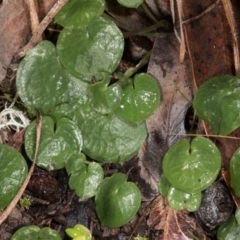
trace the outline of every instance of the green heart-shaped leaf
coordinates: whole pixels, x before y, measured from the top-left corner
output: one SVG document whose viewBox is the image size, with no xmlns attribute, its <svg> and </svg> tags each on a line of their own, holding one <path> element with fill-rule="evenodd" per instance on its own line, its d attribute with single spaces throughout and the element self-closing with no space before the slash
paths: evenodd
<svg viewBox="0 0 240 240">
<path fill-rule="evenodd" d="M 55 22 L 65 27 L 69 27 L 70 26 L 75 27 L 88 24 L 91 20 L 101 15 L 102 15 L 103 11 L 104 11 L 105 1 L 103 0 L 70 0 L 57 14 L 55 17 Z"/>
<path fill-rule="evenodd" d="M 196 94 L 193 103 L 194 108 L 198 116 L 209 124 L 212 129 L 216 134 L 227 135 L 235 129 L 240 126 L 240 113 L 239 115 L 240 107 L 239 101 L 240 97 L 240 78 L 234 76 L 225 75 L 221 76 L 212 77 L 201 85 Z"/>
<path fill-rule="evenodd" d="M 73 75 L 77 77 L 83 78 L 88 81 L 94 76 L 97 77 L 101 77 L 100 71 L 112 73 L 116 68 L 121 58 L 123 51 L 124 43 L 122 34 L 118 28 L 115 23 L 110 20 L 101 17 L 90 22 L 87 26 L 75 28 L 71 27 L 63 29 L 60 34 L 58 39 L 57 46 L 58 51 L 60 60 L 65 68 Z"/>
<path fill-rule="evenodd" d="M 199 192 L 207 188 L 213 183 L 217 176 L 219 172 L 221 165 L 221 156 L 219 151 L 212 141 L 206 138 L 202 137 L 197 137 L 192 140 L 191 144 L 188 139 L 182 139 L 172 146 L 166 154 L 163 161 L 163 169 L 164 175 L 173 187 L 188 193 Z"/>
<path fill-rule="evenodd" d="M 240 196 L 240 148 L 238 148 L 233 155 L 230 162 L 230 170 L 231 186 L 233 189 L 235 193 L 239 198 Z"/>
<path fill-rule="evenodd" d="M 138 8 L 143 2 L 143 0 L 117 0 L 120 4 L 126 7 L 131 8 Z"/>
<path fill-rule="evenodd" d="M 95 198 L 96 204 L 96 211 L 102 225 L 111 228 L 116 228 L 121 226 L 125 224 L 131 220 L 137 212 L 140 206 L 141 200 L 141 196 L 140 192 L 138 188 L 135 184 L 131 182 L 127 182 L 127 176 L 122 173 L 116 173 L 112 176 L 104 179 L 100 186 L 100 187 Z"/>
<path fill-rule="evenodd" d="M 67 89 L 70 81 L 68 77 L 62 67 L 58 59 L 55 47 L 51 42 L 47 41 L 43 41 L 28 52 L 25 58 L 21 62 L 18 69 L 17 74 L 16 83 L 19 95 L 24 104 L 28 109 L 31 114 L 36 114 L 36 109 L 38 109 L 41 113 L 45 114 L 49 113 L 54 106 L 60 105 L 69 102 L 69 98 Z"/>
<path fill-rule="evenodd" d="M 69 186 L 70 188 L 75 190 L 75 193 L 83 199 L 86 199 L 95 196 L 99 186 L 103 179 L 104 175 L 104 173 L 102 167 L 98 164 L 94 162 L 93 162 L 88 165 L 88 166 L 84 165 L 77 171 L 74 172 L 70 177 L 69 182 Z"/>
<path fill-rule="evenodd" d="M 118 84 L 113 84 L 109 86 L 110 80 L 109 76 L 106 72 L 101 74 L 105 77 L 102 81 L 91 84 L 88 89 L 90 103 L 93 109 L 99 113 L 104 114 L 109 114 L 113 112 L 118 106 L 120 102 L 122 94 L 122 89 L 120 85 Z"/>
<path fill-rule="evenodd" d="M 123 87 L 123 94 L 121 102 L 119 106 L 116 111 L 116 114 L 128 121 L 136 123 L 140 123 L 148 117 L 155 111 L 159 104 L 160 100 L 160 94 L 158 86 L 155 79 L 148 74 L 143 73 L 136 76 L 132 82 L 131 78 Z"/>
<path fill-rule="evenodd" d="M 14 198 L 26 177 L 28 169 L 25 161 L 21 154 L 13 148 L 9 146 L 1 144 L 0 145 L 0 210 L 4 209 L 11 201 Z"/>
<path fill-rule="evenodd" d="M 83 139 L 83 152 L 90 157 L 95 160 L 106 163 L 122 163 L 134 156 L 138 151 L 143 144 L 146 138 L 147 134 L 146 126 L 145 122 L 138 125 L 130 124 L 122 120 L 115 115 L 103 115 L 99 114 L 93 110 L 89 104 L 85 104 L 75 112 L 74 120 L 82 131 Z"/>
<path fill-rule="evenodd" d="M 82 136 L 81 132 L 75 123 L 68 119 L 63 118 L 57 121 L 56 126 L 55 125 L 53 119 L 49 117 L 43 117 L 41 136 L 38 153 L 36 161 L 37 165 L 48 170 L 60 169 L 64 167 L 67 158 L 71 153 L 76 151 L 80 152 L 82 148 Z M 25 149 L 28 156 L 32 161 L 34 155 L 36 140 L 36 133 L 35 129 L 36 121 L 33 121 L 28 127 L 25 134 Z"/>
<path fill-rule="evenodd" d="M 48 227 L 45 227 L 41 229 L 38 226 L 32 225 L 28 226 L 26 226 L 21 228 L 15 232 L 11 238 L 11 240 L 24 240 L 29 239 L 36 240 L 34 239 L 41 240 L 59 240 L 63 239 L 61 237 L 57 231 Z"/>
<path fill-rule="evenodd" d="M 201 192 L 189 193 L 187 193 L 173 187 L 172 186 L 169 190 L 168 195 L 168 202 L 171 208 L 175 210 L 181 210 L 184 208 L 191 212 L 196 211 L 199 207 L 200 206 L 202 197 Z"/>
</svg>

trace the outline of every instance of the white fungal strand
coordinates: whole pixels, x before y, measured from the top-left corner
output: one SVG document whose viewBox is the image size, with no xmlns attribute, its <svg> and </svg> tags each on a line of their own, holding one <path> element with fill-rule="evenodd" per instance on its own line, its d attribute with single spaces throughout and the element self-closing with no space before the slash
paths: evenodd
<svg viewBox="0 0 240 240">
<path fill-rule="evenodd" d="M 7 128 L 9 129 L 10 128 L 18 132 L 22 129 L 26 127 L 30 124 L 30 120 L 26 117 L 22 111 L 13 109 L 12 106 L 8 107 L 5 104 L 5 108 L 0 114 L 0 130 L 3 130 Z"/>
</svg>

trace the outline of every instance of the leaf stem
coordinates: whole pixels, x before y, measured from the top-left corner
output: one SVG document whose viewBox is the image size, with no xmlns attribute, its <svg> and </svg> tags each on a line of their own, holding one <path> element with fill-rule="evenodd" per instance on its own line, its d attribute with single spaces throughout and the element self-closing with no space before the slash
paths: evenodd
<svg viewBox="0 0 240 240">
<path fill-rule="evenodd" d="M 140 61 L 135 67 L 131 67 L 128 69 L 127 70 L 124 74 L 123 77 L 123 81 L 124 81 L 130 77 L 134 74 L 146 64 L 147 64 L 149 60 L 152 53 L 152 50 L 148 51 Z"/>
</svg>

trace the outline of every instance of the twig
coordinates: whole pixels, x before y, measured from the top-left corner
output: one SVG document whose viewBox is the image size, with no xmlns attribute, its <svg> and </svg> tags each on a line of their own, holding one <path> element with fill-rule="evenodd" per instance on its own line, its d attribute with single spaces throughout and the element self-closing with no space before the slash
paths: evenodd
<svg viewBox="0 0 240 240">
<path fill-rule="evenodd" d="M 123 76 L 124 80 L 128 79 L 130 77 L 134 74 L 146 64 L 147 64 L 151 56 L 152 52 L 152 50 L 151 50 L 147 52 L 140 61 L 135 67 L 131 67 L 127 69 L 127 70 L 124 74 Z"/>
<path fill-rule="evenodd" d="M 169 136 L 187 136 L 185 137 L 192 136 L 194 137 L 199 136 L 209 137 L 222 138 L 236 140 L 240 140 L 240 138 L 238 137 L 226 136 L 222 135 L 206 134 L 174 134 L 168 133 Z"/>
<path fill-rule="evenodd" d="M 3 223 L 10 214 L 17 204 L 22 195 L 26 188 L 28 184 L 34 169 L 38 151 L 39 147 L 40 140 L 41 136 L 42 122 L 42 118 L 40 114 L 39 114 L 37 118 L 36 125 L 36 142 L 34 158 L 33 163 L 26 178 L 18 192 L 6 209 L 4 210 L 0 216 L 0 225 Z"/>
<path fill-rule="evenodd" d="M 37 202 L 35 203 L 39 203 L 43 205 L 49 205 L 50 203 L 51 202 L 41 199 L 37 198 L 25 193 L 23 193 L 23 196 L 26 197 L 32 201 Z"/>
<path fill-rule="evenodd" d="M 208 7 L 201 13 L 200 14 L 189 19 L 182 22 L 184 24 L 190 23 L 199 19 L 205 15 L 205 14 L 209 12 L 214 8 L 215 8 L 215 6 L 222 0 L 216 0 L 216 2 L 212 4 Z"/>
<path fill-rule="evenodd" d="M 232 41 L 234 56 L 235 72 L 236 76 L 240 76 L 240 64 L 239 53 L 238 42 L 236 29 L 236 25 L 234 19 L 232 6 L 230 0 L 222 0 L 224 9 L 225 11 L 226 17 L 228 21 L 229 26 L 231 31 L 232 37 Z"/>
<path fill-rule="evenodd" d="M 182 14 L 182 0 L 176 0 L 177 6 L 178 15 L 179 21 L 180 33 L 180 37 L 176 29 L 175 23 L 176 25 L 175 9 L 174 4 L 174 0 L 170 0 L 170 7 L 172 18 L 172 19 L 174 26 L 174 31 L 175 35 L 179 42 L 180 43 L 179 58 L 180 63 L 182 63 L 184 60 L 186 49 L 185 44 L 185 40 L 183 31 Z"/>
<path fill-rule="evenodd" d="M 183 31 L 182 14 L 182 0 L 177 0 L 177 8 L 179 17 L 180 33 L 181 40 L 180 44 L 179 59 L 179 60 L 181 64 L 184 60 L 186 49 L 185 43 L 185 39 Z"/>
<path fill-rule="evenodd" d="M 28 7 L 30 16 L 31 26 L 32 33 L 36 32 L 39 25 L 38 10 L 37 0 L 25 0 L 25 2 Z M 39 41 L 41 38 L 40 36 L 40 38 Z"/>
<path fill-rule="evenodd" d="M 27 45 L 20 49 L 15 56 L 16 60 L 25 56 L 28 50 L 29 50 L 37 44 L 39 39 L 44 31 L 57 13 L 68 1 L 69 0 L 58 0 L 58 1 L 51 9 L 39 25 L 36 32 L 34 32 L 30 40 Z"/>
</svg>

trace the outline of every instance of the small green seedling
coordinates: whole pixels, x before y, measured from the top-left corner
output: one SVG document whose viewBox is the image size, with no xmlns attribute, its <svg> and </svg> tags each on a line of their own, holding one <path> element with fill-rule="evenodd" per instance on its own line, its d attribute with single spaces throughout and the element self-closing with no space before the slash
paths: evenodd
<svg viewBox="0 0 240 240">
<path fill-rule="evenodd" d="M 99 218 L 103 226 L 111 228 L 116 228 L 122 226 L 131 220 L 137 212 L 140 206 L 141 200 L 141 194 L 138 188 L 135 184 L 131 182 L 127 182 L 127 176 L 122 173 L 116 173 L 109 177 L 104 179 L 101 184 L 99 190 L 96 195 L 95 199 L 96 205 L 96 211 Z"/>
<path fill-rule="evenodd" d="M 29 208 L 31 205 L 32 201 L 28 198 L 24 196 L 24 198 L 23 196 L 20 200 L 20 204 L 22 208 L 29 209 Z"/>
<path fill-rule="evenodd" d="M 148 240 L 148 239 L 139 235 L 138 234 L 135 238 L 134 236 L 134 240 Z"/>
<path fill-rule="evenodd" d="M 64 231 L 74 240 L 93 240 L 92 235 L 89 229 L 83 225 L 81 224 L 77 224 L 72 228 L 68 228 Z"/>
</svg>

